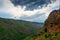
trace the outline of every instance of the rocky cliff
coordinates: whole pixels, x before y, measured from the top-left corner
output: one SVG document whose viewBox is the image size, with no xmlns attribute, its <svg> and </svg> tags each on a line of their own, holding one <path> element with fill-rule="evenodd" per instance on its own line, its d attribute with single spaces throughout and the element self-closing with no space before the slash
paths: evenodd
<svg viewBox="0 0 60 40">
<path fill-rule="evenodd" d="M 46 21 L 45 20 L 45 25 L 47 29 L 47 32 L 51 33 L 54 32 L 60 32 L 60 8 L 59 10 L 55 10 L 50 13 Z M 46 30 L 46 29 L 45 28 L 45 30 Z"/>
</svg>

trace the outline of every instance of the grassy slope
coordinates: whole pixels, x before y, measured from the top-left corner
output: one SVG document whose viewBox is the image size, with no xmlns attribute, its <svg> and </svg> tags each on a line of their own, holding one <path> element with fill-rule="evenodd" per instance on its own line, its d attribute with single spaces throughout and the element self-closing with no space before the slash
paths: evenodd
<svg viewBox="0 0 60 40">
<path fill-rule="evenodd" d="M 41 25 L 42 27 L 42 24 L 36 23 L 32 22 L 34 23 L 25 21 L 18 20 L 6 19 L 0 18 L 0 40 L 22 40 L 29 36 L 34 34 L 37 30 L 37 28 L 38 30 Z"/>
<path fill-rule="evenodd" d="M 58 32 L 50 34 L 46 32 L 45 33 L 43 28 L 42 27 L 43 30 L 38 34 L 29 36 L 24 39 L 25 40 L 60 40 L 60 32 Z M 40 28 L 40 30 L 41 30 L 41 29 Z"/>
</svg>

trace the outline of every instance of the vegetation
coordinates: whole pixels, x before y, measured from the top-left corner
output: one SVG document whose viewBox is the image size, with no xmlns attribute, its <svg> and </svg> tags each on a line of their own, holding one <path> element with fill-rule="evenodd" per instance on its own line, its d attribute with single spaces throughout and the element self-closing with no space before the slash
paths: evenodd
<svg viewBox="0 0 60 40">
<path fill-rule="evenodd" d="M 41 23 L 30 22 L 19 20 L 7 19 L 0 18 L 0 40 L 24 40 L 28 37 L 29 38 L 37 32 L 37 31 L 40 27 L 41 26 L 42 28 L 43 24 L 44 23 L 39 24 Z"/>
<path fill-rule="evenodd" d="M 52 33 L 50 34 L 46 32 L 40 32 L 39 34 L 31 36 L 25 38 L 24 40 L 60 40 L 60 32 Z"/>
</svg>

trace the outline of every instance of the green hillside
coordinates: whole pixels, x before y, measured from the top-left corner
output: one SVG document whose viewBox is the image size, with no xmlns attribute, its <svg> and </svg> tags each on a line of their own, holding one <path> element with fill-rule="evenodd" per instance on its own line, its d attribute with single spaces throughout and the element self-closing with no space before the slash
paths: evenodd
<svg viewBox="0 0 60 40">
<path fill-rule="evenodd" d="M 24 40 L 60 40 L 60 32 L 56 32 L 51 34 L 46 32 L 45 33 L 43 28 L 42 32 L 41 30 L 39 34 L 32 35 L 25 38 Z"/>
<path fill-rule="evenodd" d="M 8 19 L 0 18 L 0 40 L 23 40 L 28 37 L 32 35 L 36 34 L 37 30 L 40 29 L 41 26 L 42 28 L 43 24 L 43 23 L 30 22 L 19 20 Z"/>
</svg>

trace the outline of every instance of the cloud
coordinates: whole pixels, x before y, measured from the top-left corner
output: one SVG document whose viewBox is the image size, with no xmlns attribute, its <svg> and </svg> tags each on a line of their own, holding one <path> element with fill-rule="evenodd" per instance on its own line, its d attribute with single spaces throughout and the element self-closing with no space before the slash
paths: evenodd
<svg viewBox="0 0 60 40">
<path fill-rule="evenodd" d="M 18 5 L 22 6 L 26 6 L 26 10 L 30 10 L 37 9 L 37 7 L 40 7 L 38 6 L 43 7 L 43 5 L 47 6 L 49 4 L 57 0 L 9 0 L 16 6 L 20 6 Z"/>
<path fill-rule="evenodd" d="M 0 7 L 0 12 L 4 12 L 5 13 L 9 15 L 12 15 L 8 18 L 18 19 L 27 20 L 28 21 L 41 22 L 41 21 L 44 22 L 44 21 L 48 16 L 51 11 L 57 9 L 59 9 L 60 3 L 59 5 L 59 0 L 56 0 L 55 2 L 51 1 L 53 2 L 49 4 L 45 7 L 45 6 L 44 4 L 42 8 L 39 8 L 41 6 L 37 7 L 37 9 L 32 10 L 30 11 L 31 10 L 26 10 L 26 6 L 22 6 L 24 7 L 20 6 L 22 5 L 14 6 L 14 4 L 12 4 L 10 0 L 2 0 L 1 3 L 2 4 L 3 3 L 2 7 Z M 41 15 L 42 13 L 43 15 Z M 14 0 L 12 0 L 12 1 L 13 1 Z M 37 4 L 36 3 L 36 5 L 37 5 Z M 34 5 L 33 4 L 33 6 L 34 6 Z M 0 14 L 1 14 L 2 13 L 0 13 Z M 43 13 L 44 13 L 45 14 L 43 14 Z M 39 17 L 39 15 L 40 15 L 40 16 Z"/>
</svg>

